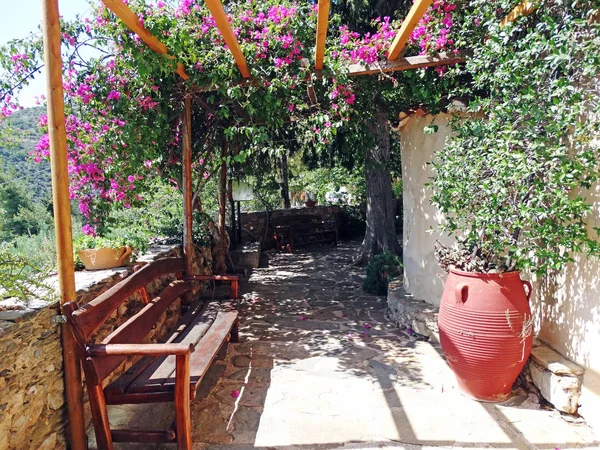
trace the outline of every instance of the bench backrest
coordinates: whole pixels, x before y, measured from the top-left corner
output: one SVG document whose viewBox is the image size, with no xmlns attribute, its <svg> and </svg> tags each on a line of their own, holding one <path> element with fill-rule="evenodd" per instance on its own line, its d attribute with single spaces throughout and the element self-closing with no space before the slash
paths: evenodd
<svg viewBox="0 0 600 450">
<path fill-rule="evenodd" d="M 171 274 L 181 274 L 185 269 L 185 263 L 183 258 L 165 258 L 150 263 L 117 284 L 90 302 L 80 307 L 73 301 L 63 305 L 63 311 L 85 358 L 84 367 L 87 376 L 93 376 L 99 383 L 125 360 L 125 356 L 101 357 L 102 363 L 98 364 L 97 358 L 85 357 L 85 346 L 91 343 L 90 339 L 110 317 L 117 308 L 136 292 L 140 291 L 145 305 L 142 309 L 115 330 L 101 342 L 105 344 L 128 343 L 142 343 L 143 339 L 147 336 L 169 305 L 175 300 L 193 289 L 190 281 L 176 280 L 172 282 L 161 291 L 150 301 L 147 295 L 146 286 L 153 281 L 161 277 Z"/>
</svg>

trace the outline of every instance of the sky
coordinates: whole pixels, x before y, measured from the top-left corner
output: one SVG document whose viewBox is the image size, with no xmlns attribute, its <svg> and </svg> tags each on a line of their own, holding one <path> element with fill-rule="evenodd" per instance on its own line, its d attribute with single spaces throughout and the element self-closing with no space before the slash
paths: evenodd
<svg viewBox="0 0 600 450">
<path fill-rule="evenodd" d="M 2 7 L 0 15 L 0 47 L 13 39 L 26 37 L 31 32 L 42 33 L 39 29 L 41 21 L 41 12 L 42 0 L 0 0 Z M 21 105 L 27 107 L 35 105 L 35 97 L 45 94 L 45 71 L 42 71 L 17 97 Z M 87 0 L 59 0 L 59 12 L 65 19 L 69 20 L 74 19 L 77 14 L 86 15 L 91 9 Z"/>
</svg>

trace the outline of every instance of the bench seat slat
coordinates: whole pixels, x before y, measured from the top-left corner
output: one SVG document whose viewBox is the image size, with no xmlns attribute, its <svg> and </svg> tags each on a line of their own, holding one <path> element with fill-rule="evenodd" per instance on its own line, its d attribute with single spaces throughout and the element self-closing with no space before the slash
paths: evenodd
<svg viewBox="0 0 600 450">
<path fill-rule="evenodd" d="M 145 392 L 159 389 L 165 380 L 174 375 L 176 358 L 173 356 L 158 358 L 128 386 L 126 392 Z M 195 314 L 189 324 L 182 333 L 177 329 L 178 335 L 174 342 L 186 344 L 197 345 L 213 324 L 219 311 L 220 302 L 214 301 L 207 305 L 201 314 Z"/>
<path fill-rule="evenodd" d="M 196 316 L 194 322 L 189 325 L 191 332 L 188 334 L 184 333 L 181 338 L 193 340 L 199 333 L 203 333 L 197 340 L 195 352 L 190 355 L 190 370 L 191 374 L 190 381 L 192 394 L 194 394 L 199 384 L 222 345 L 227 341 L 227 337 L 237 320 L 238 312 L 229 306 L 229 302 L 224 302 L 225 308 L 221 308 L 213 322 L 209 326 L 208 330 L 204 330 L 204 315 Z M 115 404 L 128 402 L 127 396 L 138 397 L 142 394 L 149 394 L 154 392 L 164 394 L 169 392 L 174 394 L 175 386 L 175 358 L 158 358 L 144 369 L 139 374 L 126 388 L 120 378 L 105 388 L 105 394 L 108 403 Z M 152 376 L 157 373 L 167 374 L 159 378 Z"/>
<path fill-rule="evenodd" d="M 145 370 L 158 359 L 162 360 L 165 358 L 158 358 L 154 356 L 146 356 L 141 358 L 110 385 L 110 391 L 106 394 L 124 394 L 130 384 Z M 164 342 L 169 344 L 175 342 L 197 316 L 203 312 L 207 305 L 207 303 L 197 299 L 190 307 L 185 315 L 179 319 L 170 336 L 165 337 Z"/>
<path fill-rule="evenodd" d="M 130 368 L 125 372 L 107 388 L 107 394 L 114 394 L 121 395 L 125 393 L 130 384 L 138 378 L 148 367 L 152 365 L 156 368 L 164 361 L 165 357 L 145 357 L 140 359 Z M 182 316 L 174 327 L 170 335 L 164 338 L 164 343 L 175 343 L 180 342 L 183 337 L 182 335 L 188 330 L 191 323 L 208 308 L 211 307 L 211 302 L 204 302 L 201 300 L 196 300 L 190 307 L 184 316 Z M 218 300 L 214 302 L 218 304 Z"/>
</svg>

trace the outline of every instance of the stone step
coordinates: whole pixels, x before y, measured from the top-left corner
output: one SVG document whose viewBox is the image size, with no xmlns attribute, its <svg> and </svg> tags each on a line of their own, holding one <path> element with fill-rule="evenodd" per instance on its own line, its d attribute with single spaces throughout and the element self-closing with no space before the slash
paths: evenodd
<svg viewBox="0 0 600 450">
<path fill-rule="evenodd" d="M 401 280 L 394 280 L 389 283 L 387 301 L 388 311 L 391 319 L 398 327 L 411 330 L 421 335 L 428 337 L 430 341 L 439 342 L 439 330 L 437 325 L 438 317 L 438 308 L 423 301 L 415 298 L 404 290 Z"/>
<path fill-rule="evenodd" d="M 576 413 L 578 408 L 584 369 L 576 364 L 567 359 L 549 346 L 538 339 L 534 339 L 534 343 L 529 364 L 529 370 L 532 382 L 540 391 L 541 395 L 557 409 L 560 411 L 572 414 Z"/>
</svg>

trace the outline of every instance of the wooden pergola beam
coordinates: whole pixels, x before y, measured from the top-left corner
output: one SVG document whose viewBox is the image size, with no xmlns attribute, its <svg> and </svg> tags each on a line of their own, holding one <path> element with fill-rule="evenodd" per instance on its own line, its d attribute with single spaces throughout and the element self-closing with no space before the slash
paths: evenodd
<svg viewBox="0 0 600 450">
<path fill-rule="evenodd" d="M 330 5 L 330 0 L 318 0 L 318 13 L 317 26 L 316 39 L 315 62 L 315 70 L 319 71 L 323 69 L 324 61 L 324 57 L 328 24 Z"/>
<path fill-rule="evenodd" d="M 220 30 L 224 40 L 230 51 L 244 79 L 250 78 L 250 72 L 247 65 L 246 60 L 242 52 L 237 38 L 234 33 L 230 23 L 228 17 L 220 0 L 205 0 L 205 2 L 219 30 Z"/>
<path fill-rule="evenodd" d="M 413 31 L 431 4 L 433 0 L 416 0 L 410 10 L 395 38 L 388 52 L 387 59 L 392 61 L 403 55 L 405 50 L 406 45 Z"/>
<path fill-rule="evenodd" d="M 348 75 L 351 76 L 370 75 L 384 72 L 384 73 L 428 67 L 433 67 L 443 65 L 451 65 L 464 62 L 473 54 L 468 50 L 462 50 L 455 53 L 441 53 L 435 56 L 425 55 L 400 58 L 394 61 L 387 61 L 370 65 L 366 64 L 353 64 L 349 66 Z M 256 87 L 264 85 L 264 81 L 258 78 L 251 78 L 251 79 L 232 84 L 241 87 Z M 212 85 L 208 85 L 200 86 L 196 85 L 191 87 L 191 93 L 198 93 L 212 92 L 218 90 L 220 86 Z"/>
<path fill-rule="evenodd" d="M 443 65 L 451 65 L 464 62 L 471 53 L 470 51 L 459 51 L 456 53 L 441 53 L 434 56 L 426 55 L 407 57 L 403 57 L 396 60 L 368 65 L 364 64 L 354 64 L 349 67 L 348 75 L 353 76 L 368 75 L 380 73 L 386 73 L 398 71 L 407 70 L 425 67 L 431 67 Z"/>
<path fill-rule="evenodd" d="M 161 42 L 148 30 L 143 26 L 138 17 L 122 0 L 102 0 L 105 5 L 128 27 L 144 42 L 155 52 L 161 55 L 165 55 L 171 59 L 176 58 L 173 56 L 168 54 L 168 48 Z M 182 64 L 178 62 L 176 72 L 184 81 L 190 78 L 186 73 Z"/>
<path fill-rule="evenodd" d="M 515 7 L 502 21 L 500 24 L 500 27 L 504 27 L 508 24 L 516 20 L 522 16 L 527 16 L 531 14 L 535 10 L 537 6 L 536 2 L 529 0 L 523 0 L 520 4 Z"/>
</svg>

